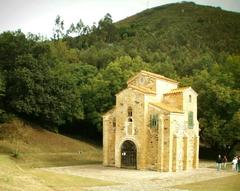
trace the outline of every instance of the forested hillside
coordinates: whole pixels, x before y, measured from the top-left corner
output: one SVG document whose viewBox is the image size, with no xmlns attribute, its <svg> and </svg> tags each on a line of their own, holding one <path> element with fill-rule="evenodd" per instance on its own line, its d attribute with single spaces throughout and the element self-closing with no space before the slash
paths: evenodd
<svg viewBox="0 0 240 191">
<path fill-rule="evenodd" d="M 240 23 L 240 14 L 226 11 L 216 8 L 182 2 L 184 3 L 171 4 L 146 10 L 117 23 L 112 22 L 111 14 L 107 14 L 97 25 L 85 26 L 81 20 L 77 23 L 72 25 L 68 30 L 64 30 L 64 21 L 58 16 L 55 22 L 54 33 L 51 40 L 45 40 L 35 35 L 25 35 L 21 31 L 13 32 L 5 32 L 0 35 L 0 119 L 2 123 L 15 115 L 42 125 L 51 129 L 66 129 L 81 133 L 86 131 L 95 134 L 102 129 L 101 115 L 113 106 L 115 101 L 115 94 L 126 86 L 126 80 L 140 70 L 148 70 L 178 80 L 182 86 L 191 85 L 198 93 L 198 115 L 201 131 L 201 140 L 212 146 L 225 148 L 230 144 L 230 149 L 240 141 Z"/>
</svg>

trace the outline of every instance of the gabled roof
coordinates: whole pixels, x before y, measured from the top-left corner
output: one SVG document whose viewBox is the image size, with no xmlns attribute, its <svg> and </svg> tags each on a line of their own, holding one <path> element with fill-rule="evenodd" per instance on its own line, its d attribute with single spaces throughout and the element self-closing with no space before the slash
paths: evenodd
<svg viewBox="0 0 240 191">
<path fill-rule="evenodd" d="M 173 89 L 169 92 L 165 93 L 166 94 L 172 94 L 177 93 L 181 93 L 185 90 L 191 87 L 182 87 L 180 88 Z"/>
<path fill-rule="evenodd" d="M 132 88 L 146 94 L 156 94 L 156 92 L 147 88 L 135 86 L 130 84 L 128 87 L 128 88 Z"/>
<path fill-rule="evenodd" d="M 116 96 L 129 89 L 129 88 L 132 89 L 136 90 L 141 93 L 146 94 L 156 94 L 156 92 L 147 88 L 143 87 L 139 87 L 131 84 L 129 85 L 128 86 L 128 87 L 122 90 L 116 94 L 115 93 Z"/>
<path fill-rule="evenodd" d="M 157 102 L 151 102 L 153 103 L 148 103 L 150 104 L 164 110 L 169 112 L 172 113 L 183 113 L 183 111 L 177 108 L 165 103 Z"/>
<path fill-rule="evenodd" d="M 182 87 L 180 88 L 172 89 L 171 91 L 164 94 L 164 95 L 173 94 L 182 93 L 186 90 L 190 90 L 194 92 L 196 95 L 197 93 L 190 87 Z"/>
<path fill-rule="evenodd" d="M 143 70 L 140 71 L 140 72 L 128 80 L 127 83 L 128 84 L 130 83 L 137 78 L 139 74 L 141 74 L 153 77 L 154 78 L 163 80 L 174 83 L 178 84 L 178 82 L 174 80 L 158 74 L 153 73 Z"/>
</svg>

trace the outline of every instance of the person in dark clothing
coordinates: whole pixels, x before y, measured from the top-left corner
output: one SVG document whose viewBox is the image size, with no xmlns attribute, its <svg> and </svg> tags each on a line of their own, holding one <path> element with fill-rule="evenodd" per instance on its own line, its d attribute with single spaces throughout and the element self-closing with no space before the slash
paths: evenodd
<svg viewBox="0 0 240 191">
<path fill-rule="evenodd" d="M 216 161 L 217 167 L 217 171 L 220 171 L 221 170 L 222 160 L 221 155 L 219 153 L 217 160 Z"/>
<path fill-rule="evenodd" d="M 222 161 L 223 165 L 223 168 L 226 169 L 227 162 L 228 160 L 227 161 L 227 156 L 225 154 Z"/>
</svg>

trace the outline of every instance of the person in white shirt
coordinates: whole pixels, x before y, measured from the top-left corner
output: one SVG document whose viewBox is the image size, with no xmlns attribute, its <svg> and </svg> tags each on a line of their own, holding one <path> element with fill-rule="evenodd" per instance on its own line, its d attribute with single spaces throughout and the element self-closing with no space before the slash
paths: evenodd
<svg viewBox="0 0 240 191">
<path fill-rule="evenodd" d="M 233 171 L 237 171 L 237 164 L 238 160 L 237 157 L 234 157 L 232 161 L 232 169 Z"/>
</svg>

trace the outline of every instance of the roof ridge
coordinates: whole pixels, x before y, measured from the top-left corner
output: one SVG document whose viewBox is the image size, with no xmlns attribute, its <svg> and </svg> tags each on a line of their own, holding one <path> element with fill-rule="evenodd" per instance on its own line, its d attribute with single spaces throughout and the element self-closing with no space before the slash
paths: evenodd
<svg viewBox="0 0 240 191">
<path fill-rule="evenodd" d="M 143 70 L 142 70 L 128 80 L 127 83 L 128 84 L 131 82 L 141 73 L 143 74 L 152 76 L 152 77 L 164 80 L 174 83 L 177 83 L 178 85 L 179 82 L 175 80 L 168 78 L 162 75 L 158 74 Z"/>
<path fill-rule="evenodd" d="M 133 88 L 140 91 L 144 93 L 156 94 L 156 92 L 152 90 L 148 89 L 150 88 L 141 87 L 130 84 L 129 85 L 128 87 L 131 88 Z"/>
<path fill-rule="evenodd" d="M 178 83 L 178 81 L 171 79 L 162 75 L 158 74 L 143 70 L 140 71 L 143 73 L 148 74 L 154 77 L 167 80 L 173 82 Z"/>
<path fill-rule="evenodd" d="M 190 86 L 185 86 L 187 87 L 179 87 L 171 90 L 180 90 L 190 88 Z"/>
<path fill-rule="evenodd" d="M 190 86 L 185 86 L 187 87 L 181 87 L 173 89 L 172 89 L 168 92 L 164 93 L 164 95 L 168 94 L 181 93 L 185 90 L 191 88 Z"/>
<path fill-rule="evenodd" d="M 183 111 L 169 104 L 161 102 L 152 102 L 148 103 L 154 106 L 158 107 L 169 112 L 178 113 L 183 113 Z"/>
</svg>

